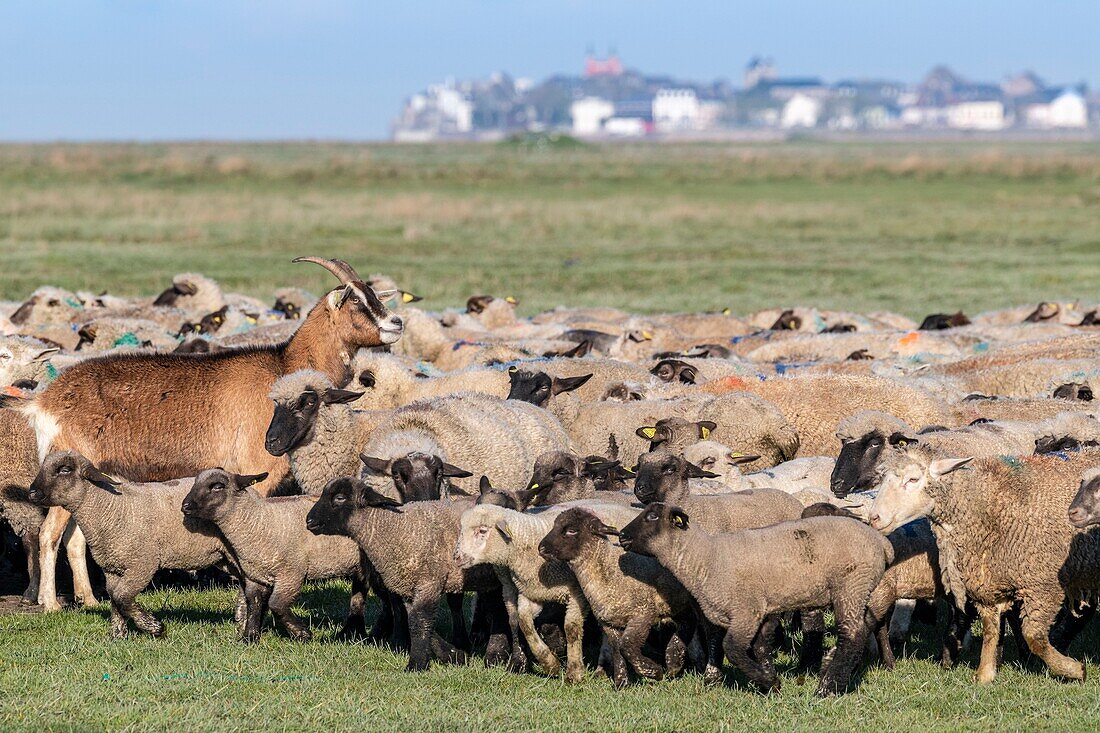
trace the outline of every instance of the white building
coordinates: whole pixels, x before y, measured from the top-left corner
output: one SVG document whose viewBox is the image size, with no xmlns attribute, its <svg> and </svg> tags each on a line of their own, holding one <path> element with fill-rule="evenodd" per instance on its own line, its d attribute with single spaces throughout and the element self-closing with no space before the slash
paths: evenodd
<svg viewBox="0 0 1100 733">
<path fill-rule="evenodd" d="M 1003 103 L 999 101 L 991 100 L 987 101 L 976 101 L 962 102 L 951 105 L 947 108 L 947 123 L 949 127 L 961 130 L 998 131 L 1005 129 L 1008 125 L 1008 121 Z"/>
<path fill-rule="evenodd" d="M 646 134 L 647 129 L 645 120 L 639 117 L 613 117 L 606 120 L 604 124 L 604 130 L 606 134 L 618 137 L 639 137 Z"/>
<path fill-rule="evenodd" d="M 1027 125 L 1031 127 L 1049 129 L 1057 128 L 1062 129 L 1076 129 L 1088 127 L 1088 109 L 1086 101 L 1078 92 L 1071 90 L 1064 90 L 1048 103 L 1038 103 L 1030 105 L 1025 109 L 1025 117 Z"/>
<path fill-rule="evenodd" d="M 800 128 L 812 128 L 817 126 L 822 109 L 821 101 L 805 94 L 798 93 L 793 96 L 784 104 L 780 117 L 780 126 L 785 129 Z"/>
<path fill-rule="evenodd" d="M 573 102 L 570 108 L 572 120 L 572 133 L 579 137 L 599 135 L 603 130 L 604 123 L 614 115 L 615 109 L 613 103 L 605 99 L 594 97 L 586 97 Z"/>
<path fill-rule="evenodd" d="M 472 130 L 473 104 L 466 98 L 464 94 L 452 86 L 429 86 L 429 96 L 433 96 L 437 107 L 444 118 L 452 121 L 456 132 L 465 133 Z"/>
<path fill-rule="evenodd" d="M 652 102 L 652 115 L 655 128 L 661 132 L 699 129 L 701 107 L 695 91 L 691 89 L 659 89 Z"/>
</svg>

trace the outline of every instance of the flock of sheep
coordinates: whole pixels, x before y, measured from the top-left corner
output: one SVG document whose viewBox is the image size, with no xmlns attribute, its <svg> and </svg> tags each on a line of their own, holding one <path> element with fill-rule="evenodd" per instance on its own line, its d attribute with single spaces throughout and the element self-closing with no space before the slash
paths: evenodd
<svg viewBox="0 0 1100 733">
<path fill-rule="evenodd" d="M 1063 679 L 1083 680 L 1085 667 L 1066 650 L 1091 617 L 1100 585 L 1100 497 L 1100 421 L 1089 412 L 1100 344 L 1096 311 L 1063 302 L 978 314 L 933 314 L 919 324 L 899 315 L 776 308 L 740 317 L 724 312 L 639 316 L 608 308 L 561 308 L 520 319 L 515 298 L 471 297 L 463 309 L 432 313 L 414 306 L 419 298 L 381 275 L 364 280 L 344 261 L 303 257 L 333 273 L 340 285 L 319 298 L 298 289 L 281 289 L 271 303 L 228 293 L 201 274 L 181 274 L 157 298 L 125 298 L 42 287 L 21 303 L 0 304 L 0 482 L 0 512 L 26 549 L 29 584 L 23 600 L 59 610 L 55 574 L 60 547 L 66 551 L 77 602 L 94 603 L 86 552 L 104 572 L 114 637 L 135 628 L 159 637 L 165 626 L 135 600 L 159 571 L 220 569 L 240 583 L 235 615 L 242 641 L 258 639 L 268 609 L 290 637 L 309 640 L 309 626 L 291 611 L 306 581 L 346 577 L 353 588 L 341 637 L 370 639 L 408 651 L 410 670 L 466 661 L 472 652 L 521 672 L 533 666 L 573 683 L 594 667 L 618 685 L 695 670 L 720 683 L 727 659 L 761 692 L 780 688 L 772 652 L 800 631 L 799 668 L 821 668 L 819 695 L 843 693 L 868 653 L 891 667 L 915 605 L 935 603 L 946 613 L 942 663 L 954 665 L 976 618 L 982 623 L 979 682 L 994 679 L 1006 623 L 1018 647 Z M 369 592 L 378 597 L 381 611 L 368 630 L 363 616 Z M 434 628 L 441 600 L 451 611 L 449 634 Z M 470 592 L 477 595 L 469 623 L 462 602 Z"/>
</svg>

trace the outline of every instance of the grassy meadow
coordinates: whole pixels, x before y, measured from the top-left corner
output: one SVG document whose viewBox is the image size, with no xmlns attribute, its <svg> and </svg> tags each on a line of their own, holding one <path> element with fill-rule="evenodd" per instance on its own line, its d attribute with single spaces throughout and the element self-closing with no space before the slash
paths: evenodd
<svg viewBox="0 0 1100 733">
<path fill-rule="evenodd" d="M 0 146 L 0 299 L 19 300 L 41 283 L 125 294 L 158 293 L 176 271 L 203 271 L 230 288 L 267 298 L 281 284 L 326 290 L 332 278 L 318 268 L 289 264 L 297 254 L 340 256 L 365 273 L 389 273 L 435 308 L 457 305 L 478 291 L 519 297 L 526 314 L 560 304 L 611 305 L 641 311 L 733 309 L 736 313 L 779 304 L 900 311 L 912 316 L 960 308 L 969 312 L 1044 299 L 1100 299 L 1100 144 L 834 144 L 799 142 L 780 145 L 594 146 L 535 143 L 433 147 L 325 144 L 233 145 Z M 271 631 L 253 648 L 235 641 L 231 590 L 151 589 L 140 600 L 169 624 L 167 639 L 108 640 L 106 606 L 51 615 L 0 613 L 0 730 L 492 730 L 1081 730 L 1100 727 L 1096 631 L 1072 650 L 1089 659 L 1089 682 L 1065 685 L 1018 663 L 1010 640 L 1002 673 L 990 688 L 972 684 L 976 649 L 952 672 L 935 665 L 937 633 L 921 625 L 894 673 L 871 666 L 856 693 L 826 702 L 811 696 L 816 681 L 785 676 L 782 694 L 766 698 L 745 691 L 732 673 L 730 689 L 707 689 L 698 675 L 614 692 L 606 680 L 589 679 L 574 688 L 538 675 L 513 675 L 475 662 L 407 676 L 404 657 L 373 646 L 332 643 L 348 590 L 339 583 L 310 588 L 299 609 L 315 627 L 315 642 L 298 645 Z"/>
</svg>

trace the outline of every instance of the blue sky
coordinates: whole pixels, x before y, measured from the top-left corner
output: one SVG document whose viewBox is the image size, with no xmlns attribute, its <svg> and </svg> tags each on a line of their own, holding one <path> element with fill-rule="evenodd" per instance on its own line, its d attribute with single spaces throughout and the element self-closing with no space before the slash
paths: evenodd
<svg viewBox="0 0 1100 733">
<path fill-rule="evenodd" d="M 0 140 L 217 138 L 224 139 L 322 138 L 367 139 L 386 137 L 389 124 L 406 95 L 447 77 L 481 77 L 499 69 L 538 79 L 556 71 L 578 72 L 586 48 L 615 46 L 629 67 L 704 80 L 722 77 L 738 80 L 746 59 L 757 52 L 775 57 L 783 74 L 820 74 L 828 79 L 867 75 L 915 81 L 933 65 L 943 61 L 970 78 L 995 80 L 1023 68 L 1032 68 L 1051 82 L 1100 84 L 1100 58 L 1094 37 L 1100 25 L 1100 3 L 1093 0 L 1002 0 L 998 2 L 862 0 L 665 1 L 649 0 L 432 0 L 350 2 L 343 0 L 71 0 L 0 1 Z"/>
</svg>

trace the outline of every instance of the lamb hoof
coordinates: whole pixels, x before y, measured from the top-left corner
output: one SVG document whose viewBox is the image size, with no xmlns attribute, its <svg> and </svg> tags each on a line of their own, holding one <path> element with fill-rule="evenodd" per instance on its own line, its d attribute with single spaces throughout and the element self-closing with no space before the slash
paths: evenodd
<svg viewBox="0 0 1100 733">
<path fill-rule="evenodd" d="M 334 637 L 335 641 L 354 642 L 362 640 L 366 638 L 366 633 L 365 624 L 360 616 L 357 620 L 348 619 L 340 630 Z"/>
<path fill-rule="evenodd" d="M 521 654 L 517 654 L 513 652 L 508 661 L 508 671 L 515 673 L 523 673 L 527 671 L 528 665 L 528 661 L 525 655 Z"/>
<path fill-rule="evenodd" d="M 1051 669 L 1053 674 L 1063 681 L 1068 682 L 1084 682 L 1086 677 L 1085 665 L 1072 659 L 1069 663 L 1061 664 L 1057 670 Z"/>
<path fill-rule="evenodd" d="M 716 686 L 724 683 L 724 679 L 721 670 L 709 666 L 704 673 L 704 684 L 708 686 Z"/>
<path fill-rule="evenodd" d="M 159 639 L 164 637 L 166 633 L 166 626 L 162 624 L 158 624 L 155 627 L 151 627 L 148 633 L 154 638 Z"/>
<path fill-rule="evenodd" d="M 777 678 L 777 679 L 772 682 L 771 685 L 761 691 L 766 695 L 776 694 L 780 693 L 782 685 L 781 680 Z"/>
<path fill-rule="evenodd" d="M 975 675 L 975 681 L 980 685 L 987 685 L 992 684 L 996 676 L 996 670 L 991 670 L 979 669 Z"/>
<path fill-rule="evenodd" d="M 564 678 L 565 683 L 571 685 L 579 683 L 584 678 L 584 669 L 579 670 L 568 670 Z"/>
<path fill-rule="evenodd" d="M 241 640 L 243 643 L 251 645 L 259 642 L 261 636 L 259 632 L 247 632 L 241 635 Z"/>
<path fill-rule="evenodd" d="M 58 612 L 63 610 L 63 606 L 55 600 L 55 601 L 42 604 L 44 612 Z"/>
<path fill-rule="evenodd" d="M 295 641 L 304 643 L 312 641 L 312 633 L 303 629 L 301 630 L 297 630 L 290 632 L 290 638 Z"/>
<path fill-rule="evenodd" d="M 613 680 L 613 685 L 616 690 L 620 690 L 624 689 L 627 685 L 629 681 L 626 675 L 616 676 Z"/>
<path fill-rule="evenodd" d="M 507 665 L 510 660 L 510 653 L 508 647 L 507 641 L 502 638 L 491 638 L 485 650 L 485 662 L 486 666 Z"/>
<path fill-rule="evenodd" d="M 20 600 L 20 605 L 29 606 L 37 605 L 37 600 L 35 595 L 24 594 Z"/>
</svg>

